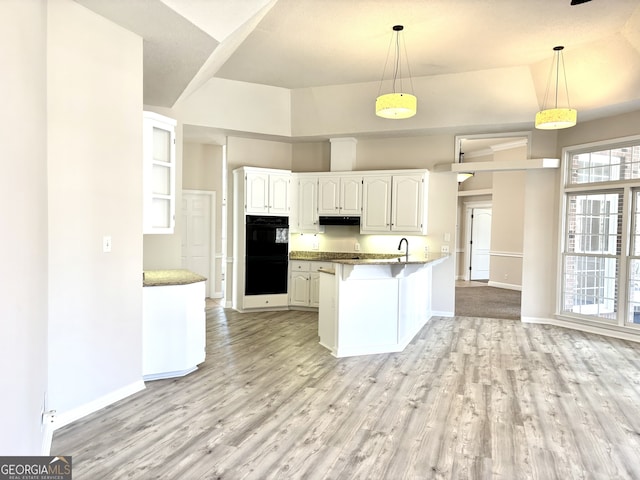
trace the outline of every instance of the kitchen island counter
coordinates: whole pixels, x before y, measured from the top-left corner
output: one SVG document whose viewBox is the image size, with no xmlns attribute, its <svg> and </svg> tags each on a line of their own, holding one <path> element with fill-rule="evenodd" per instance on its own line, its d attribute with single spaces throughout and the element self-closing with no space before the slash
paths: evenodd
<svg viewBox="0 0 640 480">
<path fill-rule="evenodd" d="M 320 344 L 328 348 L 333 355 L 338 357 L 402 351 L 431 317 L 432 268 L 446 260 L 450 256 L 437 254 L 424 258 L 403 256 L 393 259 L 333 259 L 334 271 L 320 270 L 320 285 L 319 330 Z"/>
</svg>

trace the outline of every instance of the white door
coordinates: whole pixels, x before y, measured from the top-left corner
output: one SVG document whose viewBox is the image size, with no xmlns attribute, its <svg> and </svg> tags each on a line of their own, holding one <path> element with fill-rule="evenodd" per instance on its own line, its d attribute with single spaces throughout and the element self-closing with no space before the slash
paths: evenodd
<svg viewBox="0 0 640 480">
<path fill-rule="evenodd" d="M 211 214 L 214 207 L 214 195 L 207 193 L 198 193 L 183 191 L 182 200 L 183 227 L 182 232 L 182 267 L 206 277 L 206 296 L 210 297 L 211 278 L 213 274 L 211 261 L 212 249 L 211 224 L 212 219 Z"/>
<path fill-rule="evenodd" d="M 484 280 L 489 279 L 490 259 L 491 226 L 492 208 L 473 208 L 471 222 L 471 236 L 470 253 L 471 257 L 470 266 L 470 280 Z"/>
</svg>

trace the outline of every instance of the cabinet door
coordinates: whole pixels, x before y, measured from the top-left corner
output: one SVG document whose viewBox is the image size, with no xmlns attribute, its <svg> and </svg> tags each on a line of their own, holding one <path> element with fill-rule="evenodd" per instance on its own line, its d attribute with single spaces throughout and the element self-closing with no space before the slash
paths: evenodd
<svg viewBox="0 0 640 480">
<path fill-rule="evenodd" d="M 269 177 L 269 191 L 268 195 L 269 201 L 269 213 L 288 215 L 290 208 L 289 193 L 290 179 L 290 175 L 284 174 L 271 174 Z"/>
<path fill-rule="evenodd" d="M 424 177 L 420 174 L 415 174 L 411 175 L 394 175 L 392 181 L 392 210 L 391 231 L 395 232 L 410 233 L 422 233 L 424 225 L 423 219 L 424 199 L 423 195 Z"/>
<path fill-rule="evenodd" d="M 301 177 L 298 182 L 297 195 L 297 201 L 298 209 L 297 213 L 298 223 L 298 230 L 302 232 L 318 232 L 320 228 L 318 224 L 318 198 L 317 189 L 318 181 L 317 177 Z"/>
<path fill-rule="evenodd" d="M 255 214 L 268 213 L 269 195 L 269 175 L 265 173 L 253 172 L 247 172 L 245 178 L 245 199 L 246 213 L 251 214 Z"/>
<path fill-rule="evenodd" d="M 144 200 L 143 209 L 143 233 L 149 234 L 166 233 L 173 233 L 175 221 L 175 120 L 150 112 L 144 112 L 143 121 L 143 170 L 144 174 L 143 183 Z"/>
<path fill-rule="evenodd" d="M 297 306 L 309 306 L 309 272 L 291 271 L 289 291 L 290 293 L 289 304 Z"/>
<path fill-rule="evenodd" d="M 318 211 L 319 215 L 339 215 L 340 197 L 340 178 L 336 176 L 337 177 L 318 177 Z"/>
<path fill-rule="evenodd" d="M 362 177 L 342 177 L 340 180 L 340 215 L 360 215 L 362 210 L 361 208 L 362 202 Z"/>
<path fill-rule="evenodd" d="M 376 233 L 389 232 L 391 220 L 390 210 L 391 204 L 391 176 L 365 176 L 363 180 L 362 198 L 363 204 L 362 212 L 361 233 Z"/>
<path fill-rule="evenodd" d="M 320 299 L 319 301 L 320 293 L 320 273 L 309 273 L 309 306 L 314 307 L 319 307 Z"/>
</svg>

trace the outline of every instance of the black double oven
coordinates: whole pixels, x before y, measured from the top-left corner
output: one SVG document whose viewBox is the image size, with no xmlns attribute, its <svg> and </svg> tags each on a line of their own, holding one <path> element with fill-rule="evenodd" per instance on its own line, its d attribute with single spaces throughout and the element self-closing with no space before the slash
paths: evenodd
<svg viewBox="0 0 640 480">
<path fill-rule="evenodd" d="M 288 217 L 247 215 L 246 221 L 245 295 L 287 294 L 288 267 L 288 242 L 289 236 Z"/>
</svg>

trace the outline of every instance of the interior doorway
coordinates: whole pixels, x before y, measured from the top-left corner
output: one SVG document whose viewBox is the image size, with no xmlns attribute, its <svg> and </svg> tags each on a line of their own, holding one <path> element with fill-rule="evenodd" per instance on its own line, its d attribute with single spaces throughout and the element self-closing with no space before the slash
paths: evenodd
<svg viewBox="0 0 640 480">
<path fill-rule="evenodd" d="M 490 256 L 491 234 L 492 207 L 491 203 L 482 202 L 466 204 L 465 226 L 465 237 L 464 273 L 463 277 L 465 281 L 488 281 L 490 277 Z"/>
<path fill-rule="evenodd" d="M 490 268 L 491 221 L 492 215 L 492 211 L 491 207 L 484 207 L 480 208 L 472 208 L 470 221 L 471 225 L 470 246 L 469 244 L 470 256 L 470 280 L 489 280 Z"/>
<path fill-rule="evenodd" d="M 184 226 L 182 230 L 182 268 L 192 271 L 207 278 L 206 285 L 206 296 L 211 297 L 215 272 L 214 254 L 215 250 L 215 236 L 212 229 L 215 225 L 216 197 L 213 191 L 182 190 L 182 211 Z"/>
</svg>

